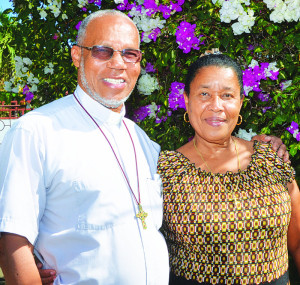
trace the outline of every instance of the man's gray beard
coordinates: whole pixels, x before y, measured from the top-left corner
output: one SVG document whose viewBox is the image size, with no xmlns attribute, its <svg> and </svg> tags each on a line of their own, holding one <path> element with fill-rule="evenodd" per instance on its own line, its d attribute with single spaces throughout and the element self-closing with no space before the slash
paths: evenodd
<svg viewBox="0 0 300 285">
<path fill-rule="evenodd" d="M 84 60 L 82 56 L 81 60 L 80 69 L 80 76 L 81 82 L 83 86 L 87 92 L 94 100 L 106 107 L 112 109 L 118 108 L 120 106 L 124 103 L 126 102 L 126 101 L 130 96 L 133 90 L 133 88 L 131 91 L 128 96 L 120 100 L 110 99 L 108 99 L 101 97 L 101 95 L 96 92 L 93 92 L 89 86 L 85 74 L 84 64 Z"/>
</svg>

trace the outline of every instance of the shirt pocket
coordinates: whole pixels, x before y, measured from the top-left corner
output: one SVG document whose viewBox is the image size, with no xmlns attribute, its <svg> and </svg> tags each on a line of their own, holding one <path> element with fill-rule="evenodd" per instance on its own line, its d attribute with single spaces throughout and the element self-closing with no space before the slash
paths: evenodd
<svg viewBox="0 0 300 285">
<path fill-rule="evenodd" d="M 157 230 L 161 227 L 162 223 L 163 213 L 163 202 L 162 187 L 162 183 L 159 175 L 155 174 L 153 179 L 147 178 L 146 181 L 149 200 L 149 204 L 153 218 L 154 224 Z"/>
</svg>

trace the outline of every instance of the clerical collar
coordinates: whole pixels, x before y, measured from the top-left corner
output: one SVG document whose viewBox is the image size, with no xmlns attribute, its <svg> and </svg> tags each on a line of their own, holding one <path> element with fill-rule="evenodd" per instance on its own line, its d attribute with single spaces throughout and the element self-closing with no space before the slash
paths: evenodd
<svg viewBox="0 0 300 285">
<path fill-rule="evenodd" d="M 125 106 L 124 103 L 120 113 L 115 112 L 97 102 L 93 99 L 86 93 L 85 93 L 79 85 L 77 85 L 77 87 L 75 91 L 76 96 L 81 103 L 88 112 L 92 115 L 94 119 L 103 123 L 112 124 L 112 125 L 121 126 L 121 124 L 126 112 Z"/>
</svg>

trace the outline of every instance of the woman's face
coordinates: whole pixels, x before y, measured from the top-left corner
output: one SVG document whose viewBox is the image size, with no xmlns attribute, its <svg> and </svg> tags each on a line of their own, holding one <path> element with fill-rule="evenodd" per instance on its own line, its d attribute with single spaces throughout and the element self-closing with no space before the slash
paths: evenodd
<svg viewBox="0 0 300 285">
<path fill-rule="evenodd" d="M 200 69 L 191 83 L 189 97 L 184 93 L 186 107 L 188 112 L 190 122 L 195 131 L 196 135 L 210 142 L 222 142 L 230 137 L 236 125 L 243 100 L 240 97 L 240 88 L 237 76 L 235 72 L 232 68 L 213 66 L 208 66 Z"/>
</svg>

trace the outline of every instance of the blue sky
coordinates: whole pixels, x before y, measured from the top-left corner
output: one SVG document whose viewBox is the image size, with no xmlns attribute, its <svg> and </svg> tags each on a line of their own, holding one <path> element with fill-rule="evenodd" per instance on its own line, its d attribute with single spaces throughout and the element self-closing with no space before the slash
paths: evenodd
<svg viewBox="0 0 300 285">
<path fill-rule="evenodd" d="M 8 8 L 12 8 L 12 3 L 8 1 L 10 0 L 1 0 L 0 3 L 0 10 L 3 11 Z"/>
</svg>

